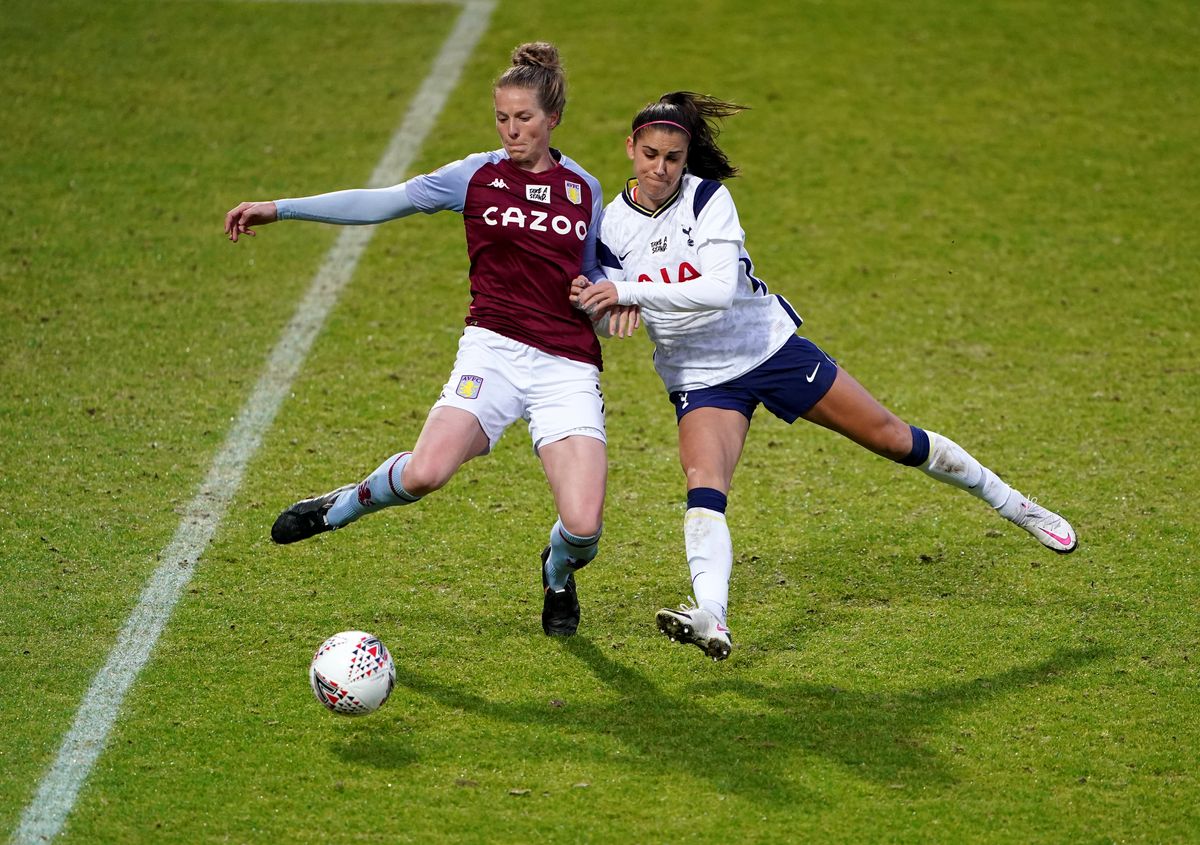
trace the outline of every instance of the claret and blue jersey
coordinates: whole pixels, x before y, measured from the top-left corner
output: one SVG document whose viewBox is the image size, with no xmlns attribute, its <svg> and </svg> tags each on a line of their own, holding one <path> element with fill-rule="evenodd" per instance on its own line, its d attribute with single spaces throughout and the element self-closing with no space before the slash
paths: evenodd
<svg viewBox="0 0 1200 845">
<path fill-rule="evenodd" d="M 502 150 L 474 154 L 391 188 L 344 191 L 313 197 L 277 201 L 280 217 L 340 223 L 376 223 L 418 212 L 456 211 L 463 214 L 470 265 L 471 301 L 466 324 L 485 328 L 548 353 L 601 366 L 600 346 L 588 318 L 569 304 L 569 282 L 581 273 L 595 280 L 603 277 L 596 258 L 597 229 L 602 213 L 602 195 L 598 181 L 568 157 L 553 149 L 554 167 L 536 174 L 518 168 Z"/>
<path fill-rule="evenodd" d="M 408 182 L 408 195 L 421 211 L 432 212 L 448 208 L 462 212 L 465 221 L 472 299 L 467 324 L 479 326 L 551 353 L 600 365 L 600 347 L 588 318 L 569 304 L 569 282 L 582 271 L 597 278 L 594 225 L 602 214 L 602 195 L 598 182 L 572 160 L 555 151 L 556 167 L 536 174 L 520 169 L 501 151 L 474 155 Z"/>
</svg>

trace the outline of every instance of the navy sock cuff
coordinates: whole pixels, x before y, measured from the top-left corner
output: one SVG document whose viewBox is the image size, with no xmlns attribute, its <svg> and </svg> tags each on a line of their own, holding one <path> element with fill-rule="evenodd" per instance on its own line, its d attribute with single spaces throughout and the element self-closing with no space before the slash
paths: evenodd
<svg viewBox="0 0 1200 845">
<path fill-rule="evenodd" d="M 929 457 L 930 443 L 928 435 L 923 429 L 909 425 L 912 435 L 912 448 L 909 454 L 896 462 L 911 467 L 921 467 Z"/>
<path fill-rule="evenodd" d="M 727 501 L 727 495 L 713 488 L 695 488 L 687 491 L 687 505 L 689 509 L 699 507 L 722 513 L 726 513 Z"/>
</svg>

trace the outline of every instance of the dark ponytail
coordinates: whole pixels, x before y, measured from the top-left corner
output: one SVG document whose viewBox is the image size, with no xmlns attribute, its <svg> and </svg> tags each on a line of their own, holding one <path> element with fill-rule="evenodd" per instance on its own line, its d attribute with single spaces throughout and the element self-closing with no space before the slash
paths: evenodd
<svg viewBox="0 0 1200 845">
<path fill-rule="evenodd" d="M 632 134 L 635 140 L 642 129 L 653 126 L 666 129 L 677 127 L 689 135 L 687 169 L 694 175 L 706 179 L 723 180 L 737 175 L 738 171 L 717 144 L 716 139 L 720 132 L 719 121 L 734 115 L 748 107 L 719 100 L 710 96 L 687 91 L 678 91 L 665 94 L 656 102 L 649 104 L 641 110 L 632 122 Z"/>
</svg>

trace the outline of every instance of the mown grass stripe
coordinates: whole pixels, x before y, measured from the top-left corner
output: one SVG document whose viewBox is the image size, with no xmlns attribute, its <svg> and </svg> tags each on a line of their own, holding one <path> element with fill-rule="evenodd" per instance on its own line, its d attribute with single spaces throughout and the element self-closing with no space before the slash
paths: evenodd
<svg viewBox="0 0 1200 845">
<path fill-rule="evenodd" d="M 343 228 L 274 349 L 260 377 L 173 536 L 133 611 L 126 621 L 107 660 L 93 680 L 54 761 L 23 815 L 11 841 L 19 845 L 50 841 L 61 831 L 81 788 L 104 747 L 127 692 L 146 662 L 203 552 L 211 540 L 241 482 L 247 464 L 257 450 L 321 328 L 374 234 L 375 226 Z M 487 26 L 495 0 L 468 0 L 369 180 L 372 188 L 397 183 L 404 175 L 457 82 L 462 69 Z"/>
</svg>

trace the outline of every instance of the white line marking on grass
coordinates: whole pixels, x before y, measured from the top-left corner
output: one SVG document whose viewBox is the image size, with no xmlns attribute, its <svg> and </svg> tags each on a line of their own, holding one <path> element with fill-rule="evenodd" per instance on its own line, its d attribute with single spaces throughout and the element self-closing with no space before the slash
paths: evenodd
<svg viewBox="0 0 1200 845">
<path fill-rule="evenodd" d="M 200 558 L 212 538 L 242 480 L 247 465 L 261 444 L 326 318 L 355 269 L 376 227 L 345 227 L 323 261 L 306 294 L 270 356 L 264 370 L 197 493 L 188 506 L 173 538 L 161 554 L 161 560 L 126 622 L 103 668 L 97 673 L 80 706 L 73 725 L 31 803 L 26 808 L 11 841 L 20 845 L 48 842 L 60 832 L 93 765 L 101 753 L 127 693 L 148 658 Z M 372 188 L 399 183 L 433 125 L 484 30 L 495 4 L 494 0 L 466 0 L 461 13 L 369 181 Z"/>
</svg>

